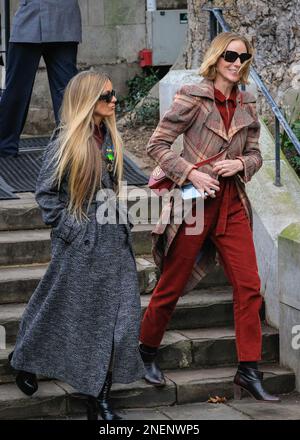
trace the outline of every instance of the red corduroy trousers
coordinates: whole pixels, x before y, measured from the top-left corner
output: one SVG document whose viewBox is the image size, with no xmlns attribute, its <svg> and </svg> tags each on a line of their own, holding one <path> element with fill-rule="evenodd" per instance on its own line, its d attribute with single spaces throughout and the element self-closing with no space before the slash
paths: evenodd
<svg viewBox="0 0 300 440">
<path fill-rule="evenodd" d="M 237 353 L 239 361 L 261 361 L 261 345 L 262 341 L 261 324 L 259 312 L 262 304 L 262 297 L 260 293 L 260 279 L 258 273 L 255 250 L 253 240 L 252 231 L 243 206 L 241 202 L 233 178 L 220 178 L 220 191 L 216 193 L 216 199 L 209 198 L 204 201 L 204 228 L 202 233 L 198 235 L 189 235 L 185 234 L 186 224 L 182 224 L 164 259 L 162 273 L 143 318 L 140 339 L 143 344 L 152 347 L 158 347 L 177 303 L 191 274 L 197 256 L 205 240 L 209 236 L 218 250 L 224 269 L 229 281 L 233 287 L 233 303 Z"/>
</svg>

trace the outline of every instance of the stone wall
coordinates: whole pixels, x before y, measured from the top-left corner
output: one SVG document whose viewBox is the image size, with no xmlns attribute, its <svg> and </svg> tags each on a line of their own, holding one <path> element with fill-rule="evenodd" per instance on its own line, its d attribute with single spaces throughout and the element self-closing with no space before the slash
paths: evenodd
<svg viewBox="0 0 300 440">
<path fill-rule="evenodd" d="M 290 87 L 297 87 L 296 78 L 299 74 L 296 66 L 300 66 L 300 15 L 299 0 L 257 0 L 250 2 L 247 0 L 215 0 L 212 5 L 224 8 L 224 15 L 227 21 L 234 30 L 248 36 L 252 41 L 256 50 L 255 59 L 255 66 L 268 87 L 279 104 L 282 104 L 285 93 Z"/>
<path fill-rule="evenodd" d="M 193 55 L 187 57 L 187 68 L 195 68 L 193 61 L 196 57 L 197 65 L 201 61 L 203 52 L 209 44 L 207 28 L 209 21 L 209 13 L 202 11 L 203 5 L 223 8 L 223 14 L 231 29 L 245 35 L 253 42 L 256 51 L 255 58 L 255 67 L 278 103 L 282 104 L 285 92 L 292 87 L 295 89 L 300 87 L 300 15 L 299 0 L 215 0 L 211 1 L 199 0 L 189 0 L 189 12 L 196 18 L 193 26 L 193 16 L 189 17 L 192 25 L 191 31 L 190 46 L 194 43 L 194 48 L 199 48 L 199 61 L 194 50 L 190 51 Z M 267 107 L 262 98 L 259 102 L 261 107 L 261 112 L 265 113 Z M 201 20 L 205 21 L 200 26 Z"/>
<path fill-rule="evenodd" d="M 279 266 L 280 300 L 280 359 L 282 364 L 290 368 L 295 372 L 296 378 L 296 389 L 300 392 L 300 291 L 299 287 L 300 279 L 299 267 L 300 261 L 300 223 L 292 223 L 283 230 L 278 239 Z"/>
</svg>

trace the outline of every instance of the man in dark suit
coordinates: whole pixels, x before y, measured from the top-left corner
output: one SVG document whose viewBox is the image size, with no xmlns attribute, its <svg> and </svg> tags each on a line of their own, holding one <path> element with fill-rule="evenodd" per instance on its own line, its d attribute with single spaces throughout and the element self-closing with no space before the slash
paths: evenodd
<svg viewBox="0 0 300 440">
<path fill-rule="evenodd" d="M 0 157 L 17 155 L 20 136 L 26 121 L 29 106 L 35 77 L 41 57 L 43 57 L 46 65 L 56 123 L 59 121 L 59 113 L 64 89 L 69 81 L 77 72 L 77 48 L 82 36 L 81 17 L 78 0 L 20 0 L 19 7 L 14 17 L 7 59 L 6 82 L 6 88 L 0 102 Z"/>
</svg>

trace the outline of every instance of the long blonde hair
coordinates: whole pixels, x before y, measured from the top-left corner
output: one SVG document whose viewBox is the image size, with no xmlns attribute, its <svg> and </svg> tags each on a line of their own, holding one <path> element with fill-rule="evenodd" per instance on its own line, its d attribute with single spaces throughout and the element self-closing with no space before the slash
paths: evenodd
<svg viewBox="0 0 300 440">
<path fill-rule="evenodd" d="M 65 91 L 61 111 L 61 120 L 58 132 L 58 136 L 54 142 L 55 147 L 53 159 L 54 165 L 54 173 L 53 178 L 60 188 L 63 177 L 68 176 L 69 203 L 68 209 L 79 221 L 85 217 L 84 207 L 85 201 L 89 207 L 96 191 L 101 188 L 101 181 L 102 157 L 94 137 L 94 128 L 93 113 L 99 97 L 104 91 L 109 78 L 106 74 L 90 71 L 85 71 L 77 74 L 69 83 Z M 103 120 L 110 133 L 114 147 L 115 159 L 114 170 L 119 188 L 122 180 L 123 162 L 122 140 L 117 130 L 115 115 L 103 118 Z"/>
<path fill-rule="evenodd" d="M 243 63 L 239 69 L 240 77 L 239 83 L 243 84 L 247 84 L 249 83 L 248 79 L 250 71 L 250 66 L 253 59 L 254 50 L 247 38 L 237 33 L 228 32 L 224 32 L 217 35 L 212 41 L 209 47 L 204 56 L 199 72 L 200 75 L 208 79 L 213 80 L 216 78 L 217 73 L 216 69 L 216 65 L 222 53 L 226 51 L 227 46 L 233 41 L 239 40 L 243 42 L 247 48 L 247 52 L 251 54 L 252 58 Z"/>
</svg>

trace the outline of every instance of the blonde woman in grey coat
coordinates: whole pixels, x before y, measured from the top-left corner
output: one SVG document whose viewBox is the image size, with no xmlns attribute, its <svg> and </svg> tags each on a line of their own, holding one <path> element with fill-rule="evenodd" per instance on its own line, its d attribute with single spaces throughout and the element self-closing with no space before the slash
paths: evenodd
<svg viewBox="0 0 300 440">
<path fill-rule="evenodd" d="M 19 372 L 15 381 L 24 394 L 31 395 L 38 390 L 37 375 L 59 379 L 71 385 L 80 393 L 88 395 L 88 419 L 97 419 L 98 411 L 105 420 L 120 419 L 109 403 L 109 393 L 112 382 L 129 383 L 143 377 L 144 369 L 138 350 L 138 341 L 141 309 L 137 275 L 128 222 L 119 221 L 106 223 L 103 192 L 110 190 L 110 198 L 117 193 L 122 177 L 123 162 L 121 140 L 116 128 L 115 113 L 115 93 L 112 88 L 112 83 L 106 75 L 93 72 L 82 72 L 75 76 L 68 85 L 63 99 L 61 125 L 56 139 L 48 146 L 37 185 L 36 199 L 41 209 L 45 223 L 51 226 L 52 258 L 47 271 L 30 300 L 23 316 L 14 352 L 10 355 L 11 365 Z"/>
</svg>

